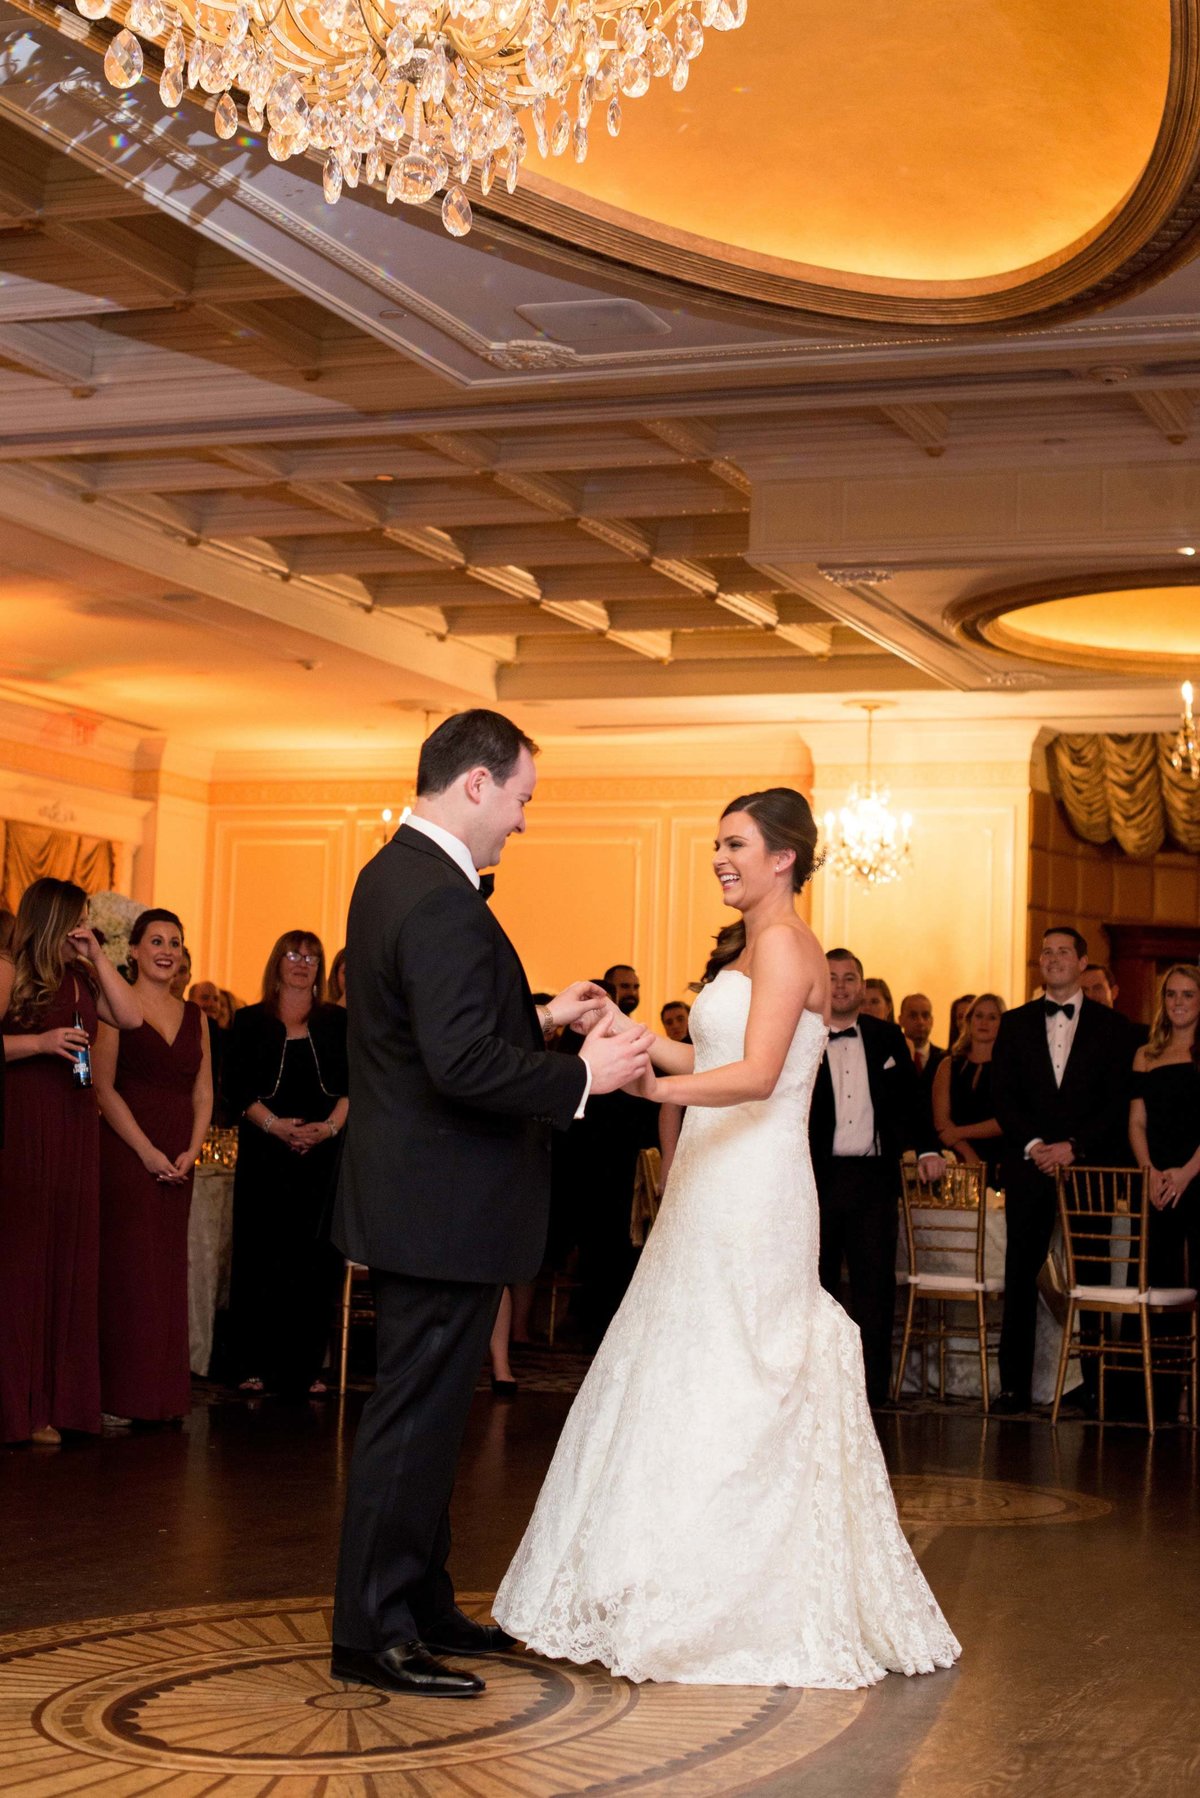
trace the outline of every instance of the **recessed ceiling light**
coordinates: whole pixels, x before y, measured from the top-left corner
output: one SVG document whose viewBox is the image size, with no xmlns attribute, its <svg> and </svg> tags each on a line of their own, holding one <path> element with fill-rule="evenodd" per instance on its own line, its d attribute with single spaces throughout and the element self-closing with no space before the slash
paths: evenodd
<svg viewBox="0 0 1200 1798">
<path fill-rule="evenodd" d="M 1195 547 L 1191 546 L 1180 546 L 1177 553 L 1188 557 L 1193 556 L 1197 553 Z"/>
</svg>

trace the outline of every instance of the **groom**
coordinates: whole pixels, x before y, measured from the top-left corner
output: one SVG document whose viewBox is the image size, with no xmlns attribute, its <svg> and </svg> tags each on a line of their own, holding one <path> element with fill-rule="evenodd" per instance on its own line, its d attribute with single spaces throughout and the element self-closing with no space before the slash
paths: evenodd
<svg viewBox="0 0 1200 1798">
<path fill-rule="evenodd" d="M 435 1658 L 496 1652 L 512 1644 L 502 1630 L 470 1620 L 457 1609 L 446 1563 L 450 1549 L 449 1504 L 462 1433 L 504 1284 L 535 1277 L 544 1248 L 550 1188 L 550 1125 L 565 1130 L 594 1094 L 616 1090 L 647 1070 L 648 1031 L 586 1037 L 578 1058 L 544 1054 L 545 1036 L 582 1018 L 605 994 L 592 983 L 577 983 L 538 1011 L 516 952 L 491 914 L 478 870 L 497 863 L 508 835 L 524 830 L 524 810 L 536 787 L 535 746 L 508 719 L 478 708 L 447 719 L 422 745 L 413 813 L 358 877 L 348 920 L 347 974 L 351 1112 L 334 1225 L 335 1241 L 348 1257 L 371 1268 L 377 1315 L 377 1383 L 361 1417 L 349 1476 L 335 1599 L 332 1676 L 410 1695 L 472 1698 L 484 1682 Z"/>
</svg>

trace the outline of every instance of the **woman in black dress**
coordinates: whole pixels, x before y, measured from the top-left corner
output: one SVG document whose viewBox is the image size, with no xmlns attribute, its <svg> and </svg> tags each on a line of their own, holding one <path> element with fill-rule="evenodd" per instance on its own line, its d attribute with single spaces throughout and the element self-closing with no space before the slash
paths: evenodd
<svg viewBox="0 0 1200 1798">
<path fill-rule="evenodd" d="M 941 1145 L 969 1164 L 985 1161 L 994 1169 L 1003 1158 L 1003 1139 L 992 1096 L 992 1052 L 1006 1003 L 996 994 L 985 993 L 973 999 L 967 1010 L 962 1031 L 936 1069 L 932 1090 L 933 1119 Z"/>
<path fill-rule="evenodd" d="M 1185 1285 L 1185 1249 L 1189 1268 L 1186 1283 L 1195 1285 L 1200 1277 L 1200 1045 L 1197 1040 L 1200 1017 L 1200 966 L 1176 963 L 1161 978 L 1149 1040 L 1137 1050 L 1134 1060 L 1134 1095 L 1130 1106 L 1129 1138 L 1138 1165 L 1150 1168 L 1151 1211 L 1148 1238 L 1148 1279 L 1154 1288 Z"/>
<path fill-rule="evenodd" d="M 320 1374 L 328 1342 L 339 1260 L 328 1239 L 342 1128 L 348 1114 L 345 1010 L 324 1003 L 325 976 L 323 946 L 312 932 L 293 930 L 279 938 L 266 965 L 261 1002 L 238 1010 L 225 1052 L 224 1077 L 227 1103 L 238 1124 L 238 1158 L 234 1190 L 234 1228 L 231 1309 L 238 1377 L 244 1390 L 319 1394 L 325 1390 Z"/>
</svg>

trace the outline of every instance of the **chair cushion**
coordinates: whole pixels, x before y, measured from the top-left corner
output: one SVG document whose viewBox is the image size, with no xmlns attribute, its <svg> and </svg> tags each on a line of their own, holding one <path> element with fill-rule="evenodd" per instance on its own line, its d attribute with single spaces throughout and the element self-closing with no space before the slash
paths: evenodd
<svg viewBox="0 0 1200 1798">
<path fill-rule="evenodd" d="M 984 1291 L 990 1293 L 1001 1292 L 1004 1286 L 1003 1278 L 987 1278 L 981 1283 L 970 1280 L 961 1275 L 918 1272 L 906 1276 L 907 1283 L 918 1288 L 944 1292 L 953 1290 L 968 1292 Z"/>
<path fill-rule="evenodd" d="M 1083 1302 L 1116 1304 L 1133 1308 L 1142 1305 L 1173 1305 L 1183 1307 L 1195 1302 L 1197 1295 L 1196 1288 L 1154 1288 L 1140 1293 L 1133 1289 L 1107 1285 L 1080 1285 L 1070 1289 L 1070 1297 Z"/>
</svg>

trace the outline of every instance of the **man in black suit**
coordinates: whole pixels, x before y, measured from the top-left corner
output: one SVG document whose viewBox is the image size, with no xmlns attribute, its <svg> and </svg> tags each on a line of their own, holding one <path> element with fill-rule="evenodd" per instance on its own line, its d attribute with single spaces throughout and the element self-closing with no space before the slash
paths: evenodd
<svg viewBox="0 0 1200 1798">
<path fill-rule="evenodd" d="M 1012 1156 L 1005 1170 L 1007 1239 L 1004 1310 L 1000 1346 L 1001 1391 L 991 1410 L 1008 1415 L 1029 1409 L 1032 1397 L 1038 1278 L 1046 1259 L 1056 1220 L 1056 1169 L 1074 1164 L 1127 1165 L 1130 1159 L 1127 1133 L 1132 1053 L 1125 1019 L 1082 994 L 1081 978 L 1087 966 L 1087 943 L 1072 926 L 1053 926 L 1044 931 L 1040 959 L 1044 996 L 1003 1015 L 993 1053 L 993 1089 L 996 1111 Z M 1084 1362 L 1085 1395 L 1090 1398 L 1095 1377 L 1094 1362 Z"/>
<path fill-rule="evenodd" d="M 536 780 L 533 744 L 502 715 L 475 709 L 446 720 L 421 748 L 414 813 L 359 875 L 350 907 L 347 942 L 351 1118 L 341 1172 L 334 1235 L 345 1255 L 371 1267 L 377 1311 L 377 1383 L 360 1422 L 349 1479 L 335 1599 L 333 1677 L 416 1695 L 468 1697 L 483 1691 L 483 1681 L 440 1663 L 435 1654 L 484 1654 L 512 1645 L 502 1630 L 474 1622 L 458 1611 L 446 1563 L 450 1547 L 449 1504 L 462 1432 L 504 1284 L 533 1279 L 544 1248 L 550 1191 L 550 1126 L 565 1130 L 593 1094 L 615 1090 L 646 1068 L 649 1032 L 587 1037 L 577 1058 L 544 1053 L 546 1035 L 583 1017 L 603 993 L 593 982 L 576 983 L 538 1013 L 517 954 L 488 908 L 478 870 L 498 862 L 507 835 L 521 830 Z"/>
<path fill-rule="evenodd" d="M 1124 1022 L 1130 1046 L 1131 1059 L 1137 1048 L 1145 1044 L 1149 1036 L 1149 1026 L 1131 1019 L 1116 1007 L 1120 989 L 1113 981 L 1110 969 L 1104 963 L 1096 963 L 1089 960 L 1081 975 L 1080 983 L 1083 996 L 1105 1006 Z"/>
<path fill-rule="evenodd" d="M 850 950 L 839 948 L 826 952 L 830 975 L 832 1025 L 829 1043 L 815 1082 L 810 1118 L 810 1142 L 820 1210 L 820 1280 L 826 1290 L 836 1295 L 845 1261 L 850 1285 L 850 1314 L 861 1330 L 868 1399 L 875 1408 L 887 1402 L 891 1384 L 900 1161 L 906 1149 L 921 1152 L 921 1177 L 936 1178 L 942 1170 L 942 1159 L 920 1135 L 921 1109 L 912 1059 L 901 1028 L 863 1012 L 863 966 Z"/>
<path fill-rule="evenodd" d="M 937 1068 L 947 1051 L 931 1042 L 933 1022 L 933 1006 L 928 996 L 919 992 L 905 995 L 901 1003 L 897 1021 L 906 1039 L 916 1078 L 918 1099 L 920 1107 L 918 1133 L 923 1141 L 934 1143 L 938 1141 L 932 1118 L 932 1094 L 934 1077 Z"/>
</svg>

